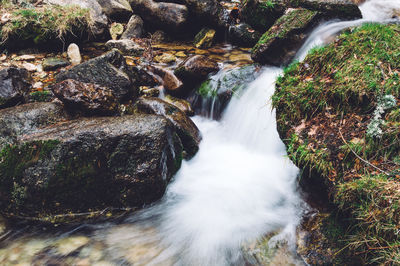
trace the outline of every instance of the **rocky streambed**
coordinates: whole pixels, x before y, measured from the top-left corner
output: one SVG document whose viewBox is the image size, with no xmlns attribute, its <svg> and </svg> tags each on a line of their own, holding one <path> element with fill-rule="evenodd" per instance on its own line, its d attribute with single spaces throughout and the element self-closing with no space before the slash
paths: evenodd
<svg viewBox="0 0 400 266">
<path fill-rule="evenodd" d="M 18 1 L 19 6 L 7 1 L 0 8 L 3 13 L 0 27 L 3 40 L 0 47 L 0 212 L 5 219 L 1 236 L 0 262 L 7 265 L 147 265 L 153 263 L 164 265 L 183 263 L 170 250 L 170 243 L 163 241 L 162 222 L 155 218 L 150 223 L 147 216 L 165 217 L 161 209 L 171 209 L 168 204 L 159 202 L 176 173 L 180 173 L 202 158 L 199 147 L 204 137 L 198 126 L 205 132 L 212 126 L 200 120 L 199 116 L 220 120 L 231 101 L 236 102 L 256 79 L 268 83 L 274 82 L 276 75 L 266 76 L 262 65 L 286 65 L 295 58 L 297 52 L 316 27 L 331 19 L 359 19 L 362 15 L 356 4 L 348 1 L 277 1 L 250 0 L 243 2 L 192 1 L 166 2 L 138 0 L 124 1 L 51 1 Z M 317 219 L 308 217 L 302 230 L 298 230 L 297 253 L 294 239 L 279 239 L 284 226 L 274 226 L 259 233 L 258 238 L 267 233 L 267 237 L 256 244 L 240 243 L 241 255 L 230 262 L 268 265 L 313 263 L 313 241 L 307 241 Z M 79 16 L 67 21 L 68 31 L 42 35 L 32 30 L 47 27 L 44 23 L 60 10 L 62 16 L 70 13 L 71 4 Z M 232 135 L 241 127 L 222 131 Z M 329 254 L 316 262 L 330 262 Z M 224 250 L 218 257 L 229 256 L 229 252 Z M 293 200 L 284 198 L 282 206 Z M 261 142 L 255 149 L 268 146 Z M 242 110 L 249 108 L 244 105 L 235 108 Z M 240 166 L 239 172 L 252 164 Z M 216 265 L 220 258 L 208 262 Z M 135 211 L 140 214 L 127 219 Z M 171 199 L 166 196 L 161 202 Z"/>
</svg>

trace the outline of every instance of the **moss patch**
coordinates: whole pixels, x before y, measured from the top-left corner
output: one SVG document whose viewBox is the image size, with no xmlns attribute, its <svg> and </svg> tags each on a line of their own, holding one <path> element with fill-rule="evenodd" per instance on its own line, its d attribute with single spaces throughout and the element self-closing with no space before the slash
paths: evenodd
<svg viewBox="0 0 400 266">
<path fill-rule="evenodd" d="M 36 44 L 41 44 L 51 40 L 59 39 L 62 40 L 68 34 L 81 35 L 82 33 L 89 32 L 93 22 L 91 21 L 88 9 L 83 9 L 78 6 L 74 5 L 64 7 L 56 6 L 46 6 L 38 8 L 23 8 L 8 4 L 1 7 L 0 8 L 1 13 L 8 14 L 8 18 L 6 22 L 0 26 L 0 45 L 6 45 L 10 42 L 21 41 L 28 41 L 33 42 Z"/>
<path fill-rule="evenodd" d="M 325 47 L 313 49 L 302 63 L 295 62 L 284 70 L 284 75 L 278 78 L 272 104 L 277 108 L 278 131 L 288 147 L 288 153 L 294 162 L 308 173 L 319 176 L 329 188 L 328 192 L 343 214 L 350 219 L 349 233 L 346 246 L 353 254 L 363 258 L 363 263 L 400 263 L 397 227 L 400 223 L 398 212 L 399 199 L 400 161 L 400 88 L 399 84 L 400 66 L 400 25 L 367 24 L 359 28 L 349 30 L 338 37 L 337 41 Z M 379 126 L 380 134 L 372 134 L 370 129 L 375 126 Z"/>
</svg>

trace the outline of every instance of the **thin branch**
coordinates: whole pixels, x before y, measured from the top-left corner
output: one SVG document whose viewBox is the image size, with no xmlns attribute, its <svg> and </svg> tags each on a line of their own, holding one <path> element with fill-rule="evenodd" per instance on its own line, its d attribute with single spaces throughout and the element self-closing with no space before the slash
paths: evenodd
<svg viewBox="0 0 400 266">
<path fill-rule="evenodd" d="M 388 176 L 390 176 L 390 174 L 374 165 L 368 161 L 364 159 L 355 152 L 344 138 L 341 132 L 341 130 L 339 127 L 339 132 L 340 136 L 344 143 L 351 151 L 356 157 L 366 164 L 374 168 L 379 171 Z"/>
</svg>

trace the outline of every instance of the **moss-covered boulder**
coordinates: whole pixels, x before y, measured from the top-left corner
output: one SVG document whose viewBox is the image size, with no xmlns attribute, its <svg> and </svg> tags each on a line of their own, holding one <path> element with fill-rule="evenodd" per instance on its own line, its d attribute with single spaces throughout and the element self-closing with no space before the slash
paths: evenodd
<svg viewBox="0 0 400 266">
<path fill-rule="evenodd" d="M 264 64 L 280 65 L 289 63 L 308 36 L 312 28 L 320 21 L 321 17 L 319 12 L 301 8 L 296 9 L 289 9 L 282 17 L 278 19 L 272 27 L 264 33 L 256 45 L 252 48 L 252 59 L 257 62 Z"/>
<path fill-rule="evenodd" d="M 287 4 L 280 0 L 247 0 L 242 2 L 243 4 L 242 8 L 240 13 L 243 20 L 255 29 L 264 32 L 272 26 L 278 18 L 282 16 L 287 8 Z"/>
<path fill-rule="evenodd" d="M 173 174 L 179 169 L 182 158 L 182 146 L 174 128 L 164 117 L 152 115 L 133 115 L 121 117 L 95 118 L 74 120 L 39 129 L 33 132 L 17 136 L 15 144 L 6 146 L 0 152 L 0 212 L 5 215 L 19 218 L 32 217 L 45 220 L 57 215 L 68 218 L 73 213 L 88 212 L 112 208 L 141 207 L 160 198 Z"/>
<path fill-rule="evenodd" d="M 158 98 L 147 97 L 139 98 L 134 107 L 136 113 L 151 114 L 161 115 L 167 119 L 174 127 L 182 143 L 184 151 L 184 157 L 188 159 L 192 158 L 198 151 L 200 142 L 202 138 L 199 130 L 192 120 L 182 111 L 174 105 L 166 102 Z"/>
<path fill-rule="evenodd" d="M 387 264 L 398 264 L 400 255 L 398 228 L 400 221 L 399 210 L 400 202 L 399 183 L 400 173 L 400 92 L 399 88 L 400 76 L 400 62 L 398 58 L 400 51 L 400 25 L 367 24 L 362 27 L 346 31 L 332 44 L 312 50 L 303 62 L 293 64 L 286 68 L 282 77 L 278 78 L 272 104 L 276 107 L 278 130 L 287 147 L 289 156 L 297 166 L 303 169 L 302 184 L 313 189 L 315 194 L 325 194 L 326 198 L 330 198 L 340 212 L 342 221 L 348 222 L 343 248 L 336 251 L 337 255 L 347 250 L 353 255 L 361 255 L 362 264 L 376 263 Z"/>
<path fill-rule="evenodd" d="M 351 19 L 356 19 L 362 17 L 361 11 L 356 4 L 349 0 L 285 0 L 288 6 L 295 8 L 300 7 L 309 9 L 319 11 L 323 14 L 326 19 L 334 18 Z"/>
</svg>

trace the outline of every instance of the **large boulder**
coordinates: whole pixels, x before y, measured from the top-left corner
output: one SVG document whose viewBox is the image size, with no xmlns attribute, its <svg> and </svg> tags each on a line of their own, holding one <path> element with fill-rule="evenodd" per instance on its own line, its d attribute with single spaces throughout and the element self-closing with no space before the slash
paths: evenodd
<svg viewBox="0 0 400 266">
<path fill-rule="evenodd" d="M 96 84 L 79 82 L 79 81 L 68 79 L 54 85 L 52 88 L 53 93 L 63 102 L 68 111 L 75 113 L 76 112 L 81 112 L 90 115 L 108 115 L 117 114 L 119 105 L 117 100 L 113 94 L 112 90 L 108 88 L 100 86 Z"/>
<path fill-rule="evenodd" d="M 97 1 L 100 5 L 101 6 L 104 13 L 109 17 L 115 19 L 128 18 L 133 11 L 128 1 L 126 0 L 97 0 Z"/>
<path fill-rule="evenodd" d="M 90 13 L 91 19 L 93 23 L 91 30 L 94 35 L 100 35 L 104 33 L 108 23 L 107 17 L 103 12 L 103 10 L 101 6 L 98 2 L 97 0 L 45 0 L 45 3 L 62 6 L 74 5 L 78 5 L 82 8 L 89 9 Z"/>
<path fill-rule="evenodd" d="M 0 212 L 7 216 L 48 218 L 53 215 L 101 210 L 109 208 L 141 207 L 158 199 L 162 196 L 169 181 L 180 166 L 182 157 L 181 143 L 170 123 L 164 117 L 151 115 L 129 115 L 131 116 L 82 119 L 65 122 L 18 136 L 15 145 L 5 147 L 0 153 Z"/>
<path fill-rule="evenodd" d="M 309 9 L 319 11 L 324 14 L 324 18 L 335 18 L 350 19 L 354 19 L 361 18 L 362 16 L 361 12 L 357 5 L 353 2 L 349 0 L 285 0 L 288 6 L 295 8 L 300 7 Z"/>
<path fill-rule="evenodd" d="M 25 104 L 10 108 L 0 110 L 0 150 L 7 146 L 17 143 L 18 137 L 34 132 L 41 128 L 49 126 L 66 119 L 62 104 L 37 102 L 38 103 L 33 103 Z"/>
<path fill-rule="evenodd" d="M 310 33 L 312 28 L 320 21 L 321 17 L 320 13 L 317 11 L 313 11 L 301 8 L 297 9 L 288 9 L 286 13 L 280 18 L 276 22 L 269 30 L 264 33 L 256 45 L 252 48 L 252 59 L 256 62 L 263 64 L 280 65 L 289 63 L 293 58 Z"/>
<path fill-rule="evenodd" d="M 156 2 L 152 0 L 130 0 L 131 5 L 134 10 L 136 14 L 140 15 L 143 20 L 148 24 L 158 29 L 162 29 L 166 31 L 172 32 L 176 32 L 181 30 L 187 24 L 188 14 L 188 10 L 186 6 L 174 3 Z"/>
<path fill-rule="evenodd" d="M 281 0 L 248 0 L 244 2 L 244 3 L 240 13 L 243 21 L 244 21 L 252 27 L 257 30 L 264 32 L 274 24 L 277 19 L 283 15 L 288 5 Z"/>
<path fill-rule="evenodd" d="M 228 28 L 228 17 L 229 17 L 227 13 L 222 6 L 217 0 L 183 0 L 185 4 L 188 8 L 192 19 L 196 21 L 196 25 L 207 25 L 211 27 L 222 28 Z"/>
<path fill-rule="evenodd" d="M 229 26 L 228 37 L 231 43 L 244 47 L 253 47 L 261 37 L 261 33 L 255 30 L 249 25 L 245 23 Z"/>
<path fill-rule="evenodd" d="M 128 22 L 126 26 L 126 28 L 121 37 L 121 39 L 125 39 L 140 38 L 143 36 L 144 30 L 144 23 L 141 17 L 137 15 L 132 15 Z"/>
<path fill-rule="evenodd" d="M 155 114 L 163 116 L 174 126 L 179 137 L 180 138 L 185 152 L 184 157 L 188 159 L 194 156 L 197 152 L 199 148 L 199 144 L 201 140 L 201 135 L 199 130 L 192 120 L 182 111 L 177 107 L 162 100 L 158 98 L 142 97 L 135 103 L 135 108 L 136 112 L 150 114 Z"/>
<path fill-rule="evenodd" d="M 0 109 L 8 107 L 15 105 L 24 101 L 24 96 L 27 95 L 31 87 L 30 81 L 30 77 L 29 73 L 26 69 L 13 67 L 2 69 L 0 71 Z"/>
<path fill-rule="evenodd" d="M 59 82 L 68 79 L 73 79 L 87 83 L 93 83 L 101 86 L 110 88 L 117 99 L 123 101 L 127 99 L 134 98 L 138 95 L 138 87 L 135 85 L 136 79 L 135 73 L 131 67 L 127 65 L 125 59 L 120 52 L 116 50 L 112 50 L 104 55 L 94 58 L 76 66 L 66 71 L 60 72 L 56 77 L 57 82 Z"/>
<path fill-rule="evenodd" d="M 206 79 L 209 74 L 218 72 L 219 68 L 218 63 L 212 59 L 206 56 L 202 55 L 195 55 L 190 57 L 185 60 L 176 68 L 174 72 L 177 77 L 182 80 L 186 87 L 196 83 L 200 82 Z"/>
</svg>

